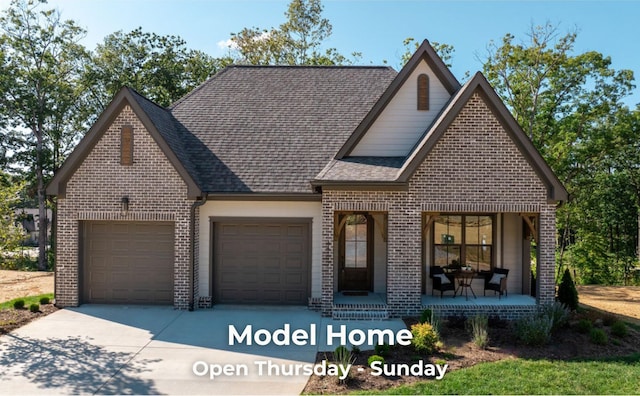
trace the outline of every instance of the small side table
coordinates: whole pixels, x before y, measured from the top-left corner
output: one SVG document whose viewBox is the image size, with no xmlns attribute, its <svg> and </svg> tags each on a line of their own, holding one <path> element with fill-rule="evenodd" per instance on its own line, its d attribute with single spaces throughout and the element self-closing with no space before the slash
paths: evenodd
<svg viewBox="0 0 640 396">
<path fill-rule="evenodd" d="M 455 278 L 458 282 L 458 286 L 455 292 L 455 296 L 460 290 L 460 296 L 464 292 L 467 301 L 468 299 L 468 291 L 471 290 L 473 297 L 477 298 L 473 290 L 471 285 L 472 281 L 475 276 L 475 271 L 470 271 L 460 270 L 455 273 Z"/>
</svg>

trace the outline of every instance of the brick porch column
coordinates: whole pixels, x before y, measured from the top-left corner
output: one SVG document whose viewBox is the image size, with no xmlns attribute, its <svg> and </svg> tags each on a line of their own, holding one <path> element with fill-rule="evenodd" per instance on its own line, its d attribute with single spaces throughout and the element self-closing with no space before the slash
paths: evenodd
<svg viewBox="0 0 640 396">
<path fill-rule="evenodd" d="M 321 308 L 322 316 L 331 316 L 332 312 L 333 298 L 334 261 L 334 206 L 323 194 L 322 209 L 322 243 L 321 296 Z"/>
<path fill-rule="evenodd" d="M 551 205 L 543 205 L 541 213 L 539 214 L 538 237 L 539 238 L 538 245 L 537 282 L 537 303 L 542 305 L 554 302 L 555 298 L 555 251 L 556 235 L 555 212 L 555 206 Z"/>
<path fill-rule="evenodd" d="M 421 308 L 421 214 L 417 210 L 397 209 L 389 212 L 388 221 L 388 231 L 387 235 L 388 247 L 387 274 L 387 303 L 391 317 L 400 317 L 406 315 L 411 315 L 419 313 Z"/>
</svg>

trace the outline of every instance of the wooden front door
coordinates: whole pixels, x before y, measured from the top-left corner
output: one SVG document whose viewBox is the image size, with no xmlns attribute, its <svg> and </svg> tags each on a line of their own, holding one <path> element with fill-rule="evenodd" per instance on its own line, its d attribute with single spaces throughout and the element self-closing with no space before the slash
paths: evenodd
<svg viewBox="0 0 640 396">
<path fill-rule="evenodd" d="M 372 279 L 373 245 L 372 241 L 373 227 L 373 222 L 370 216 L 366 214 L 346 214 L 340 216 L 338 220 L 341 222 L 345 220 L 344 225 L 340 237 L 340 263 L 339 291 L 372 291 Z"/>
</svg>

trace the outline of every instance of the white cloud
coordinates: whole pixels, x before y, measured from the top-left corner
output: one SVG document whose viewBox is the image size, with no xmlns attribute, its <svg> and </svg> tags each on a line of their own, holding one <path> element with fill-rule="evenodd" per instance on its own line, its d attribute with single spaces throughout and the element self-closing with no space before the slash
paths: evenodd
<svg viewBox="0 0 640 396">
<path fill-rule="evenodd" d="M 217 46 L 222 49 L 237 49 L 237 44 L 236 46 L 235 42 L 230 38 L 226 40 L 222 40 L 217 42 Z"/>
</svg>

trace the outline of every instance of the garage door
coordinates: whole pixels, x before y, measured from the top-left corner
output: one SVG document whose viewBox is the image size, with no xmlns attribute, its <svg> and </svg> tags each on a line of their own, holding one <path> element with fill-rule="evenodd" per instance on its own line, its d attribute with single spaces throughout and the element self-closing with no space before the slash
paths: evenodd
<svg viewBox="0 0 640 396">
<path fill-rule="evenodd" d="M 173 304 L 173 265 L 174 259 L 173 244 L 173 223 L 141 222 L 100 222 L 96 221 L 83 223 L 84 264 L 82 273 L 83 283 L 82 302 L 89 303 L 154 304 Z"/>
<path fill-rule="evenodd" d="M 309 236 L 310 222 L 304 219 L 279 219 L 274 221 L 262 222 L 240 221 L 214 223 L 214 295 L 217 303 L 276 304 L 306 305 L 309 294 L 310 248 Z"/>
</svg>

